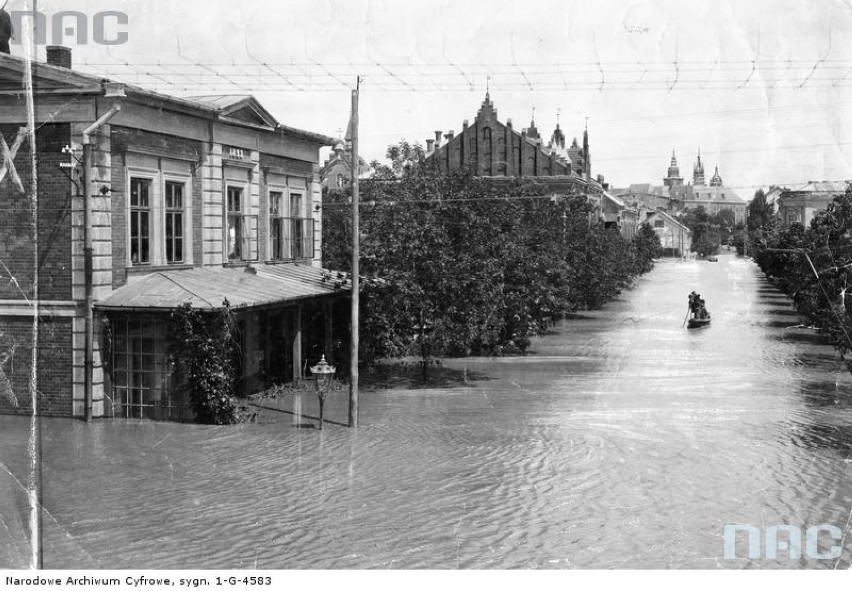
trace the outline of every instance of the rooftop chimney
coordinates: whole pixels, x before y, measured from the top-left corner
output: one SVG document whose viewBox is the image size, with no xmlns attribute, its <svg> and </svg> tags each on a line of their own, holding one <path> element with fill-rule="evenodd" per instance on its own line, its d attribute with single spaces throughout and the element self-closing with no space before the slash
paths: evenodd
<svg viewBox="0 0 852 591">
<path fill-rule="evenodd" d="M 435 150 L 434 149 L 435 140 L 431 139 L 427 139 L 426 141 L 427 149 L 427 154 L 431 153 Z"/>
<path fill-rule="evenodd" d="M 436 149 L 441 146 L 442 131 L 435 131 L 435 147 Z"/>
<path fill-rule="evenodd" d="M 71 48 L 62 46 L 47 46 L 46 50 L 47 56 L 47 63 L 50 65 L 61 67 L 68 69 L 72 69 L 72 52 Z"/>
</svg>

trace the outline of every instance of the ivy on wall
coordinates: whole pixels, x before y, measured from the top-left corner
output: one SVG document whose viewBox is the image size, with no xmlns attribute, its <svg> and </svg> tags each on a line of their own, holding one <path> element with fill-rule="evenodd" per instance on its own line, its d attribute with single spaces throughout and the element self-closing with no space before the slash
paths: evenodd
<svg viewBox="0 0 852 591">
<path fill-rule="evenodd" d="M 234 314 L 226 298 L 222 308 L 212 313 L 199 311 L 187 303 L 174 310 L 171 315 L 170 331 L 171 357 L 177 374 L 173 383 L 186 392 L 198 423 L 222 425 L 236 423 L 239 419 L 239 404 L 235 394 L 239 348 Z"/>
</svg>

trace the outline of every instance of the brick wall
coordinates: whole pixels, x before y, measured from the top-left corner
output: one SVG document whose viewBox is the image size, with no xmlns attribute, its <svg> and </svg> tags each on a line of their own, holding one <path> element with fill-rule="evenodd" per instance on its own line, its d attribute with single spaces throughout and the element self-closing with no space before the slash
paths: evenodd
<svg viewBox="0 0 852 591">
<path fill-rule="evenodd" d="M 38 358 L 37 373 L 38 413 L 45 416 L 72 416 L 72 373 L 71 358 L 72 352 L 71 319 L 65 318 L 51 319 L 42 319 L 39 324 Z M 32 319 L 25 317 L 2 317 L 0 323 L 0 414 L 27 414 L 32 412 L 32 403 L 29 389 L 32 353 Z"/>
<path fill-rule="evenodd" d="M 70 127 L 66 124 L 51 124 L 40 127 L 37 133 L 38 189 L 38 233 L 39 295 L 41 299 L 71 300 L 71 182 L 59 167 L 60 162 L 69 162 L 69 157 L 61 153 L 62 148 L 70 142 Z M 8 174 L 0 184 L 0 276 L 0 299 L 23 299 L 25 295 L 31 297 L 33 290 L 33 218 L 29 196 L 20 194 Z M 27 192 L 31 190 L 32 182 L 29 145 L 26 138 L 15 159 L 15 167 Z M 0 131 L 10 148 L 20 127 L 15 125 L 0 125 Z"/>
</svg>

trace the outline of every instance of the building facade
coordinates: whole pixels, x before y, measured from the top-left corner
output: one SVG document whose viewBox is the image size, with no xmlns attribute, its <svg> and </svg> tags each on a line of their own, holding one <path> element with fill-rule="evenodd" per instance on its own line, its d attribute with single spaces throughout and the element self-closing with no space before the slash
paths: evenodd
<svg viewBox="0 0 852 591">
<path fill-rule="evenodd" d="M 845 194 L 851 181 L 810 181 L 801 186 L 790 189 L 781 189 L 776 200 L 781 221 L 783 227 L 788 227 L 796 222 L 808 227 L 816 212 L 827 207 L 835 197 Z"/>
<path fill-rule="evenodd" d="M 511 119 L 501 122 L 488 93 L 472 124 L 466 119 L 463 123 L 461 133 L 436 131 L 434 137 L 426 140 L 425 166 L 438 173 L 468 171 L 477 176 L 490 178 L 496 182 L 513 178 L 529 178 L 540 182 L 549 195 L 583 194 L 595 208 L 594 217 L 612 227 L 616 227 L 627 237 L 635 236 L 638 211 L 635 207 L 626 213 L 624 201 L 605 191 L 606 187 L 602 176 L 593 178 L 591 172 L 591 158 L 588 129 L 584 130 L 581 143 L 575 137 L 569 145 L 558 121 L 549 139 L 545 144 L 533 118 L 528 128 L 516 130 Z"/>
<path fill-rule="evenodd" d="M 323 189 L 336 190 L 342 190 L 351 186 L 352 151 L 350 141 L 344 144 L 342 140 L 337 143 L 320 170 L 321 185 Z M 370 168 L 363 159 L 359 157 L 359 178 L 362 178 L 370 172 Z"/>
<path fill-rule="evenodd" d="M 529 127 L 516 131 L 510 118 L 505 124 L 499 120 L 491 98 L 487 93 L 473 122 L 464 120 L 461 133 L 436 131 L 434 139 L 427 139 L 426 165 L 439 172 L 451 172 L 461 170 L 468 170 L 477 176 L 490 177 L 533 177 L 566 187 L 574 187 L 583 192 L 590 191 L 599 195 L 603 189 L 591 176 L 588 131 L 584 132 L 582 148 L 577 144 L 576 138 L 566 149 L 566 139 L 558 123 L 549 142 L 545 145 L 533 119 Z"/>
<path fill-rule="evenodd" d="M 700 151 L 694 164 L 692 181 L 685 183 L 679 168 L 676 155 L 674 151 L 662 185 L 642 184 L 633 184 L 626 188 L 613 189 L 613 193 L 621 198 L 626 204 L 655 210 L 662 209 L 671 213 L 702 206 L 710 215 L 717 214 L 723 210 L 729 210 L 734 214 L 735 223 L 745 223 L 747 203 L 730 187 L 725 187 L 717 166 L 709 184 L 705 182 L 705 172 Z"/>
<path fill-rule="evenodd" d="M 658 211 L 646 212 L 646 216 L 643 222 L 649 224 L 657 234 L 660 240 L 661 248 L 665 256 L 687 256 L 691 249 L 692 243 L 692 232 L 668 213 L 659 209 Z"/>
<path fill-rule="evenodd" d="M 320 269 L 321 209 L 318 150 L 334 139 L 279 124 L 252 96 L 211 96 L 176 98 L 74 72 L 67 48 L 48 48 L 48 64 L 34 64 L 37 176 L 30 173 L 22 59 L 0 55 L 0 116 L 0 134 L 13 149 L 0 174 L 0 225 L 5 232 L 0 248 L 4 279 L 0 285 L 0 389 L 12 393 L 0 398 L 0 412 L 31 412 L 31 404 L 26 396 L 34 317 L 38 318 L 39 413 L 47 415 L 188 418 L 186 405 L 170 382 L 168 322 L 170 312 L 186 302 L 209 313 L 223 308 L 226 297 L 239 324 L 241 387 L 244 393 L 269 383 L 302 377 L 307 355 L 334 354 L 331 328 L 336 306 L 346 291 L 346 279 Z M 95 304 L 92 340 L 86 327 L 88 284 Z M 91 145 L 89 162 L 84 159 L 86 141 Z M 91 195 L 89 213 L 85 205 L 87 188 Z"/>
</svg>

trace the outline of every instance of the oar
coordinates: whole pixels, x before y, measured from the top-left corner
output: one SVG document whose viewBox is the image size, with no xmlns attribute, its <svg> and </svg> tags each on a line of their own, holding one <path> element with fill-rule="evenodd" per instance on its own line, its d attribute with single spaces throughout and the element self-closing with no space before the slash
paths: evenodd
<svg viewBox="0 0 852 591">
<path fill-rule="evenodd" d="M 682 325 L 682 329 L 684 327 L 688 318 L 690 312 L 690 308 L 688 306 L 687 311 L 687 312 Z"/>
</svg>

